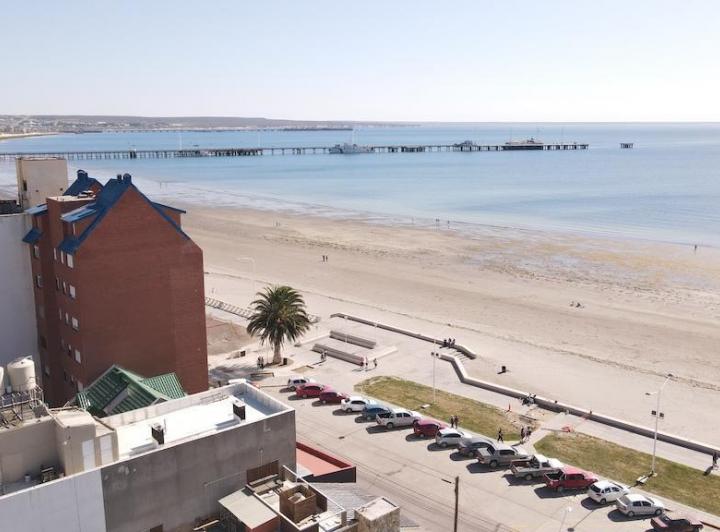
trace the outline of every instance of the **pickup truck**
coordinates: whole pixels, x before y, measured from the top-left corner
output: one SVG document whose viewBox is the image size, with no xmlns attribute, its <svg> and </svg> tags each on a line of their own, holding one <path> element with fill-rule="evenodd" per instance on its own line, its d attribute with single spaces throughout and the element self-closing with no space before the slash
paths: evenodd
<svg viewBox="0 0 720 532">
<path fill-rule="evenodd" d="M 532 480 L 543 476 L 548 473 L 557 473 L 565 465 L 558 460 L 553 458 L 548 458 L 539 454 L 533 455 L 529 460 L 514 460 L 511 464 L 510 469 L 515 478 L 523 478 L 527 480 Z"/>
<path fill-rule="evenodd" d="M 528 459 L 530 456 L 524 448 L 500 443 L 478 449 L 476 453 L 479 464 L 488 465 L 493 468 L 500 466 L 506 466 L 511 464 L 514 460 L 523 459 Z"/>
<path fill-rule="evenodd" d="M 581 470 L 576 468 L 565 466 L 555 473 L 545 473 L 544 480 L 546 486 L 559 492 L 566 490 L 574 490 L 587 489 L 589 486 L 598 481 L 598 479 L 594 473 Z"/>
<path fill-rule="evenodd" d="M 378 425 L 383 426 L 387 429 L 392 429 L 396 427 L 411 426 L 422 417 L 419 413 L 403 409 L 390 409 L 389 413 L 381 413 L 376 416 L 376 422 Z"/>
</svg>

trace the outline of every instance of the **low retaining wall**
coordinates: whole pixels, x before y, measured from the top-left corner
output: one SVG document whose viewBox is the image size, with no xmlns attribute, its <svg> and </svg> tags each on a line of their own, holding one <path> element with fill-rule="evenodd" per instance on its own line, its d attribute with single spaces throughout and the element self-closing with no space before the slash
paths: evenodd
<svg viewBox="0 0 720 532">
<path fill-rule="evenodd" d="M 534 396 L 535 403 L 545 409 L 558 412 L 566 412 L 610 426 L 650 438 L 654 438 L 654 430 L 649 428 L 616 418 L 595 412 L 566 403 L 539 396 Z M 477 387 L 519 399 L 527 397 L 528 393 L 472 377 L 468 375 L 461 361 L 456 356 L 441 354 L 440 358 L 452 364 L 461 382 Z M 712 455 L 714 451 L 720 452 L 720 448 L 705 443 L 699 442 L 668 433 L 658 432 L 658 440 L 692 450 Z"/>
<path fill-rule="evenodd" d="M 397 327 L 387 325 L 343 313 L 335 313 L 330 316 L 330 318 L 337 317 L 375 327 L 381 329 L 411 337 L 432 343 L 441 347 L 444 340 L 431 337 L 423 334 L 410 331 Z M 476 359 L 477 355 L 467 348 L 459 344 L 456 344 L 450 347 L 472 359 Z"/>
<path fill-rule="evenodd" d="M 342 341 L 361 347 L 368 349 L 372 349 L 377 346 L 377 342 L 373 340 L 368 339 L 336 330 L 331 330 L 329 336 L 334 339 Z"/>
</svg>

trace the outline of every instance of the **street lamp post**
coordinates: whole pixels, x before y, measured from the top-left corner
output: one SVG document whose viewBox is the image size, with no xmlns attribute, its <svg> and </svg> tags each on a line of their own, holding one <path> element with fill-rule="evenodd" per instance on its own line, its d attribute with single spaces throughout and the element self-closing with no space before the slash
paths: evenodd
<svg viewBox="0 0 720 532">
<path fill-rule="evenodd" d="M 433 351 L 431 355 L 433 359 L 433 375 L 432 379 L 433 385 L 433 404 L 436 404 L 436 381 L 435 377 L 436 373 L 435 371 L 436 367 L 436 360 L 439 354 Z"/>
<path fill-rule="evenodd" d="M 668 382 L 674 375 L 668 373 L 665 380 L 657 392 L 646 392 L 646 395 L 657 395 L 657 399 L 655 415 L 655 423 L 652 458 L 651 469 L 650 476 L 656 476 L 655 466 L 656 464 L 656 451 L 658 432 L 658 427 L 660 415 L 660 408 L 661 394 L 663 389 Z"/>
</svg>

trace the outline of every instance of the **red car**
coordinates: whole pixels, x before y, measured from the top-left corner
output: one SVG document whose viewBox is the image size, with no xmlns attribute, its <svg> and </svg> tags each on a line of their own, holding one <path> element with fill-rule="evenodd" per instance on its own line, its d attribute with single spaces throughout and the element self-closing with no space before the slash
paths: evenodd
<svg viewBox="0 0 720 532">
<path fill-rule="evenodd" d="M 414 422 L 413 426 L 414 434 L 423 437 L 435 437 L 440 429 L 448 428 L 445 424 L 436 420 L 428 418 L 422 418 L 419 420 Z"/>
<path fill-rule="evenodd" d="M 340 404 L 344 400 L 348 399 L 348 395 L 343 393 L 338 392 L 327 387 L 319 394 L 319 399 L 322 404 L 332 403 L 333 404 Z"/>
<path fill-rule="evenodd" d="M 673 512 L 668 512 L 651 520 L 653 530 L 659 530 L 671 532 L 695 532 L 703 529 L 703 524 L 697 518 L 684 515 L 676 514 Z"/>
<path fill-rule="evenodd" d="M 325 391 L 331 389 L 324 385 L 317 383 L 311 382 L 301 385 L 297 386 L 295 391 L 297 398 L 319 397 L 321 393 Z"/>
<path fill-rule="evenodd" d="M 598 477 L 593 473 L 572 467 L 565 466 L 558 473 L 549 473 L 544 475 L 544 479 L 546 486 L 559 492 L 566 490 L 575 490 L 586 489 L 591 485 L 598 481 Z"/>
</svg>

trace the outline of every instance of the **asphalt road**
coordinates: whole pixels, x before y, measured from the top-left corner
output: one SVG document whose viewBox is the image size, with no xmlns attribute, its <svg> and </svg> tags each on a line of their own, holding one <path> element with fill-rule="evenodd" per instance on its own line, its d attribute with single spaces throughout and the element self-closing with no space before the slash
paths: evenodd
<svg viewBox="0 0 720 532">
<path fill-rule="evenodd" d="M 298 439 L 349 460 L 357 466 L 359 485 L 371 493 L 385 496 L 401 506 L 402 512 L 420 525 L 420 530 L 445 532 L 453 530 L 454 501 L 454 480 L 457 475 L 460 479 L 458 532 L 473 532 L 519 530 L 524 531 L 630 531 L 649 530 L 649 519 L 628 520 L 611 507 L 599 507 L 587 499 L 584 493 L 559 495 L 544 488 L 541 484 L 515 480 L 503 470 L 489 470 L 478 465 L 475 460 L 461 458 L 455 451 L 436 448 L 433 441 L 415 437 L 410 429 L 384 430 L 373 423 L 361 422 L 356 416 L 342 413 L 336 405 L 321 405 L 314 399 L 297 400 L 293 394 L 278 387 L 264 387 L 265 391 L 275 395 L 296 409 Z"/>
</svg>

